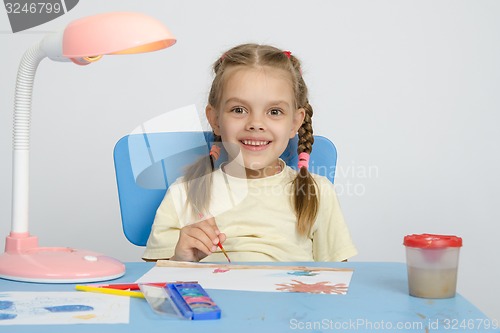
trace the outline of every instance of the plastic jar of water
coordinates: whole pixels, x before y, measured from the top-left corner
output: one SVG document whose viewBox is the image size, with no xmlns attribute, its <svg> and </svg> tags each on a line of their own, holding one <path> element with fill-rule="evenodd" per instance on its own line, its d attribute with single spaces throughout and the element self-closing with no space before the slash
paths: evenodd
<svg viewBox="0 0 500 333">
<path fill-rule="evenodd" d="M 448 235 L 424 234 L 413 234 L 404 237 L 404 244 L 406 248 L 406 256 L 408 275 L 408 283 L 410 295 L 423 298 L 450 298 L 455 296 L 456 292 L 458 263 L 459 259 L 459 252 L 462 245 L 462 239 L 456 236 Z"/>
</svg>

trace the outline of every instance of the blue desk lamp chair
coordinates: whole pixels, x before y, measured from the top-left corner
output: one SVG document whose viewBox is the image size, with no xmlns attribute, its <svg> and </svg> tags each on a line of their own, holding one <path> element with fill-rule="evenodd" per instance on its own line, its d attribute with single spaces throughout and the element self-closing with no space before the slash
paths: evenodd
<svg viewBox="0 0 500 333">
<path fill-rule="evenodd" d="M 184 167 L 193 163 L 202 156 L 208 156 L 210 145 L 213 140 L 213 134 L 209 132 L 162 132 L 160 133 L 152 133 L 130 134 L 120 139 L 114 149 L 114 159 L 121 214 L 124 233 L 127 239 L 132 243 L 139 246 L 145 246 L 149 236 L 156 212 L 170 184 L 183 174 Z M 327 177 L 330 181 L 334 181 L 337 153 L 335 146 L 329 139 L 321 136 L 314 136 L 315 140 L 309 164 L 309 171 Z M 281 158 L 290 166 L 296 170 L 298 161 L 297 148 L 298 138 L 291 139 Z M 225 161 L 224 151 L 218 161 Z"/>
</svg>

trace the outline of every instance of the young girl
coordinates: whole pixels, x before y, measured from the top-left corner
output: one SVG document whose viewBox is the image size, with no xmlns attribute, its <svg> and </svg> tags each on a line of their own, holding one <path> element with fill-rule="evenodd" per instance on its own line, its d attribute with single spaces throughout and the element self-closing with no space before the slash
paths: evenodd
<svg viewBox="0 0 500 333">
<path fill-rule="evenodd" d="M 332 184 L 327 178 L 309 173 L 307 163 L 309 155 L 313 148 L 312 109 L 308 102 L 307 88 L 302 77 L 299 60 L 289 52 L 265 45 L 245 44 L 229 49 L 214 65 L 215 77 L 210 91 L 206 114 L 215 138 L 210 155 L 191 166 L 183 177 L 172 184 L 158 209 L 143 258 L 147 260 L 166 259 L 184 261 L 226 261 L 218 243 L 222 244 L 232 261 L 343 261 L 357 253 L 342 215 Z M 279 158 L 286 148 L 288 143 L 298 132 L 299 173 L 289 167 Z M 228 160 L 218 168 L 213 168 L 222 148 L 227 152 Z"/>
</svg>

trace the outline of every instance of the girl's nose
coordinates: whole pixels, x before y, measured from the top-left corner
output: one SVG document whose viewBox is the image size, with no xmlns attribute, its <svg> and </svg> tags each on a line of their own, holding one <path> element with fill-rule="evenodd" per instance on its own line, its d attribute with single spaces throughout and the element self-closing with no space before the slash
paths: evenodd
<svg viewBox="0 0 500 333">
<path fill-rule="evenodd" d="M 260 117 L 256 116 L 250 116 L 247 123 L 247 130 L 254 131 L 263 131 L 265 130 L 265 126 L 264 123 Z"/>
</svg>

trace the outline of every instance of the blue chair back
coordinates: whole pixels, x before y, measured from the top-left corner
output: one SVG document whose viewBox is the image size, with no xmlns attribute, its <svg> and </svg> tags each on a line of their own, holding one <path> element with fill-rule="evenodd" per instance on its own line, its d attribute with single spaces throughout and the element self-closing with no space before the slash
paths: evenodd
<svg viewBox="0 0 500 333">
<path fill-rule="evenodd" d="M 207 156 L 213 139 L 212 132 L 164 132 L 160 133 L 152 133 L 130 134 L 120 139 L 114 147 L 114 160 L 119 199 L 123 230 L 126 237 L 131 243 L 140 246 L 145 246 L 149 236 L 156 212 L 170 184 L 183 174 L 184 168 L 193 163 L 202 156 Z M 337 158 L 337 152 L 333 143 L 327 138 L 320 136 L 314 136 L 315 140 L 309 164 L 310 172 L 325 176 L 333 183 Z M 288 165 L 295 169 L 297 168 L 298 157 L 296 152 L 298 137 L 291 139 L 285 151 L 281 157 Z M 217 163 L 226 160 L 223 151 Z"/>
</svg>

